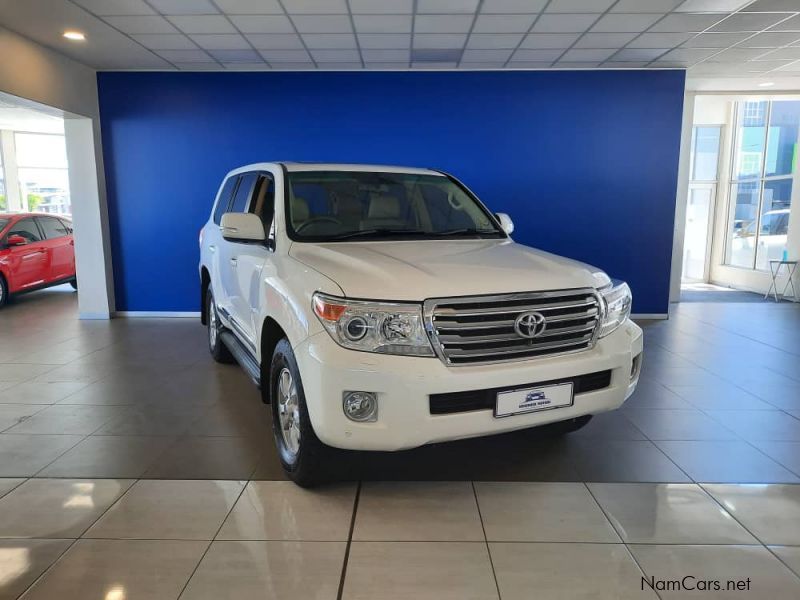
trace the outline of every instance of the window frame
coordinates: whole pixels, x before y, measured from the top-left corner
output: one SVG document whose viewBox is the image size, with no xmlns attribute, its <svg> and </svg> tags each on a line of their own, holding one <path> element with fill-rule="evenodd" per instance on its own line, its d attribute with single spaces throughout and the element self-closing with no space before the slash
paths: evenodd
<svg viewBox="0 0 800 600">
<path fill-rule="evenodd" d="M 30 244 L 39 243 L 46 241 L 46 237 L 35 216 L 30 215 L 18 219 L 9 226 L 8 231 L 4 237 L 4 244 L 7 244 L 7 238 L 11 235 L 13 228 L 23 221 L 30 220 L 34 225 L 36 229 L 39 233 L 40 239 L 37 241 L 30 241 L 26 245 Z"/>
<path fill-rule="evenodd" d="M 34 217 L 38 225 L 44 236 L 43 241 L 57 240 L 63 238 L 68 237 L 69 233 L 65 233 L 56 237 L 48 237 L 47 232 L 45 228 L 45 223 L 48 219 L 56 222 L 60 228 L 67 229 L 63 222 L 59 219 L 54 216 L 53 217 L 44 215 L 40 216 L 38 215 Z"/>
<path fill-rule="evenodd" d="M 238 190 L 241 179 L 241 173 L 236 173 L 225 178 L 222 185 L 219 190 L 217 196 L 212 212 L 212 222 L 218 226 L 221 226 L 221 219 L 222 215 L 229 211 L 233 198 Z M 225 205 L 225 209 L 217 216 L 221 201 L 223 200 L 222 195 L 229 180 L 235 179 L 235 181 L 229 196 Z"/>
</svg>

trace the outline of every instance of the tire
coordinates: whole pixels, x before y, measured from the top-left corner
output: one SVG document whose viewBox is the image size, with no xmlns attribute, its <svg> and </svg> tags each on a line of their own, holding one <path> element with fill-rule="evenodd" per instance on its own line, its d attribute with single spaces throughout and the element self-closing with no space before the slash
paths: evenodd
<svg viewBox="0 0 800 600">
<path fill-rule="evenodd" d="M 6 305 L 9 299 L 9 295 L 8 286 L 6 281 L 3 275 L 0 275 L 0 308 Z"/>
<path fill-rule="evenodd" d="M 284 338 L 278 342 L 273 354 L 270 366 L 269 377 L 273 426 L 273 433 L 280 461 L 287 476 L 298 485 L 302 487 L 309 487 L 322 483 L 328 479 L 335 450 L 321 442 L 317 437 L 310 421 L 299 371 L 294 354 L 288 340 Z"/>
<path fill-rule="evenodd" d="M 578 417 L 545 425 L 539 428 L 536 428 L 546 435 L 557 436 L 565 435 L 576 431 L 587 425 L 592 420 L 592 415 L 584 415 Z"/>
<path fill-rule="evenodd" d="M 207 328 L 209 349 L 210 353 L 216 362 L 226 364 L 230 364 L 236 362 L 230 351 L 221 340 L 220 335 L 222 327 L 218 314 L 211 289 L 209 288 L 206 293 L 206 298 L 205 307 L 208 312 L 207 319 Z"/>
<path fill-rule="evenodd" d="M 77 279 L 74 279 L 69 282 L 73 289 L 77 291 L 78 290 L 78 286 Z"/>
</svg>

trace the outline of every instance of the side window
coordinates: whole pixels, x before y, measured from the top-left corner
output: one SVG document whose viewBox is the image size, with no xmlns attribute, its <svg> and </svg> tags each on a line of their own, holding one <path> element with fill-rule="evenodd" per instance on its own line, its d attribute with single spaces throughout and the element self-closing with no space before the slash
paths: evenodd
<svg viewBox="0 0 800 600">
<path fill-rule="evenodd" d="M 25 218 L 12 225 L 7 235 L 18 235 L 26 239 L 29 243 L 33 242 L 37 242 L 42 240 L 41 234 L 36 224 L 32 218 Z"/>
<path fill-rule="evenodd" d="M 236 192 L 231 206 L 228 212 L 246 212 L 253 190 L 255 184 L 258 178 L 258 174 L 254 172 L 242 174 L 239 186 Z"/>
<path fill-rule="evenodd" d="M 229 204 L 239 178 L 238 176 L 233 176 L 228 178 L 219 194 L 219 197 L 215 208 L 213 222 L 219 225 L 222 214 L 228 211 Z"/>
<path fill-rule="evenodd" d="M 274 209 L 275 183 L 272 175 L 268 173 L 260 173 L 254 189 L 253 200 L 248 211 L 259 216 L 264 224 L 265 231 L 269 231 L 273 219 Z"/>
<path fill-rule="evenodd" d="M 50 217 L 38 217 L 37 220 L 43 231 L 46 239 L 53 239 L 67 236 L 68 232 L 60 220 Z"/>
<path fill-rule="evenodd" d="M 61 222 L 68 235 L 74 234 L 73 233 L 73 231 L 72 222 L 65 219 L 59 219 Z"/>
</svg>

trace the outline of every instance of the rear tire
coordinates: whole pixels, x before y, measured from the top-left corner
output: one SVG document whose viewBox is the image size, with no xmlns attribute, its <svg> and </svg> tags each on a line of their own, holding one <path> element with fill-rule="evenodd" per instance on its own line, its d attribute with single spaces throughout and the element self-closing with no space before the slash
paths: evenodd
<svg viewBox="0 0 800 600">
<path fill-rule="evenodd" d="M 332 456 L 335 450 L 321 442 L 315 434 L 309 417 L 301 378 L 294 354 L 288 340 L 284 338 L 278 342 L 273 354 L 269 372 L 269 380 L 274 437 L 280 461 L 287 476 L 298 485 L 302 487 L 310 487 L 327 481 L 332 464 Z"/>
<path fill-rule="evenodd" d="M 219 318 L 216 306 L 210 286 L 206 293 L 206 300 L 205 305 L 208 312 L 207 317 L 207 326 L 209 350 L 215 361 L 224 364 L 230 364 L 235 362 L 235 359 L 228 348 L 221 340 L 222 325 Z"/>
<path fill-rule="evenodd" d="M 592 420 L 592 415 L 585 415 L 545 425 L 537 429 L 546 435 L 557 436 L 562 436 L 576 431 L 587 425 Z"/>
<path fill-rule="evenodd" d="M 72 288 L 77 291 L 78 290 L 78 286 L 77 279 L 74 279 L 69 282 Z"/>
<path fill-rule="evenodd" d="M 0 275 L 0 309 L 7 304 L 9 297 L 8 285 L 3 275 Z"/>
</svg>

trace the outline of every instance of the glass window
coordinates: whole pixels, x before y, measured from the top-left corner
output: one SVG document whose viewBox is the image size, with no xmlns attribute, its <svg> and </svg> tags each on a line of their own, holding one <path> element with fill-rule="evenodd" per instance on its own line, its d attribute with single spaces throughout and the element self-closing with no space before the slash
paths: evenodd
<svg viewBox="0 0 800 600">
<path fill-rule="evenodd" d="M 53 239 L 63 237 L 69 234 L 61 221 L 55 218 L 37 218 L 38 221 L 44 233 L 45 239 Z"/>
<path fill-rule="evenodd" d="M 794 172 L 797 158 L 798 131 L 800 124 L 800 101 L 782 101 L 773 103 L 770 116 L 765 171 L 765 176 L 771 176 L 788 175 Z"/>
<path fill-rule="evenodd" d="M 56 214 L 71 214 L 65 139 L 63 135 L 23 133 L 15 133 L 14 139 L 17 156 L 19 182 L 23 206 L 23 210 Z"/>
<path fill-rule="evenodd" d="M 247 210 L 249 201 L 255 184 L 258 177 L 257 173 L 251 173 L 242 174 L 238 189 L 237 189 L 232 203 L 230 208 L 230 212 L 244 212 Z"/>
<path fill-rule="evenodd" d="M 8 206 L 6 197 L 5 180 L 5 173 L 3 164 L 3 160 L 2 149 L 0 149 L 0 212 L 4 212 L 8 210 Z M 1 226 L 0 230 L 2 230 Z"/>
<path fill-rule="evenodd" d="M 73 234 L 73 231 L 72 222 L 66 219 L 59 219 L 61 222 L 64 228 L 67 232 L 69 234 Z"/>
<path fill-rule="evenodd" d="M 17 221 L 10 229 L 7 235 L 18 235 L 26 239 L 29 243 L 41 241 L 41 234 L 36 224 L 32 218 L 27 218 Z"/>
<path fill-rule="evenodd" d="M 767 102 L 761 101 L 759 102 L 744 102 L 739 104 L 739 124 L 735 152 L 734 179 L 743 179 L 761 176 L 761 167 L 763 159 L 766 134 Z"/>
<path fill-rule="evenodd" d="M 269 230 L 273 219 L 274 211 L 274 198 L 275 190 L 274 181 L 271 175 L 263 173 L 259 175 L 254 192 L 253 199 L 249 208 L 249 212 L 260 216 L 265 226 L 265 230 Z"/>
<path fill-rule="evenodd" d="M 233 176 L 228 178 L 219 194 L 219 196 L 214 213 L 214 223 L 220 224 L 222 213 L 223 215 L 227 211 L 230 201 L 232 195 L 239 178 L 238 176 Z"/>
<path fill-rule="evenodd" d="M 695 126 L 693 130 L 691 165 L 691 172 L 690 179 L 694 181 L 717 181 L 717 174 L 721 127 L 717 126 Z"/>
</svg>

